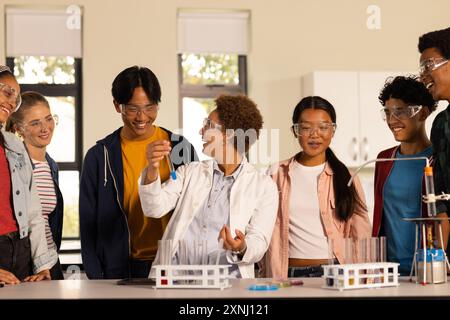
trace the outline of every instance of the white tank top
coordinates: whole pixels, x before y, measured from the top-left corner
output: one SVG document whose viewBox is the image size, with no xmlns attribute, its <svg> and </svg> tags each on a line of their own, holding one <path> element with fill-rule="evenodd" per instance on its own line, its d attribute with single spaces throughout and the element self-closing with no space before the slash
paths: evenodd
<svg viewBox="0 0 450 320">
<path fill-rule="evenodd" d="M 290 173 L 291 181 L 290 207 L 289 214 L 289 257 L 300 259 L 328 259 L 328 241 L 324 231 L 324 227 L 321 220 L 319 206 L 318 195 L 317 191 L 318 187 L 318 179 L 325 167 L 325 163 L 318 166 L 310 167 L 301 165 L 297 161 L 293 161 Z"/>
</svg>

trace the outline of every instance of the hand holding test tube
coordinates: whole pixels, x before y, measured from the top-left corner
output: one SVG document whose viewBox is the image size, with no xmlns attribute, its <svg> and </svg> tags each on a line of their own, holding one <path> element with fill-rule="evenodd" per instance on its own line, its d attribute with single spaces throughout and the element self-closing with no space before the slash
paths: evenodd
<svg viewBox="0 0 450 320">
<path fill-rule="evenodd" d="M 171 149 L 170 142 L 166 140 L 158 140 L 148 144 L 146 152 L 146 156 L 148 163 L 147 172 L 145 178 L 144 184 L 148 184 L 153 182 L 158 179 L 159 171 L 159 167 L 162 160 L 166 158 L 169 163 L 169 167 L 171 171 L 172 180 L 175 176 L 176 177 L 173 165 L 170 160 L 169 156 Z"/>
<path fill-rule="evenodd" d="M 170 172 L 170 176 L 172 180 L 176 180 L 177 176 L 176 178 L 176 172 L 173 164 L 170 158 L 170 155 L 166 155 L 166 159 L 169 167 Z"/>
</svg>

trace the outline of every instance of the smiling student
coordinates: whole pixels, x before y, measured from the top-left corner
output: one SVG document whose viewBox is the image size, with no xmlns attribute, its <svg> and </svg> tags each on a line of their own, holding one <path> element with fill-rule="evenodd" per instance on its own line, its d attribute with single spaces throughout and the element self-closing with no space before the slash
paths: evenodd
<svg viewBox="0 0 450 320">
<path fill-rule="evenodd" d="M 158 219 L 145 217 L 142 212 L 138 191 L 137 181 L 142 170 L 147 165 L 146 148 L 149 143 L 163 139 L 170 141 L 173 151 L 170 156 L 175 167 L 196 160 L 197 156 L 193 147 L 185 138 L 155 124 L 161 99 L 161 89 L 156 75 L 149 68 L 134 66 L 125 69 L 117 75 L 112 84 L 113 105 L 123 121 L 123 126 L 101 140 L 87 152 L 84 161 L 80 184 L 80 229 L 83 264 L 89 279 L 116 278 L 146 278 L 157 251 L 157 243 L 162 236 L 171 215 Z M 166 160 L 158 169 L 162 182 L 169 177 L 169 166 Z"/>
<path fill-rule="evenodd" d="M 403 275 L 410 274 L 415 248 L 415 225 L 402 219 L 407 218 L 416 218 L 427 215 L 427 209 L 426 204 L 422 202 L 422 196 L 425 192 L 424 181 L 424 174 L 425 160 L 418 159 L 417 161 L 399 161 L 377 162 L 375 168 L 375 199 L 373 225 L 373 236 L 386 236 L 388 261 L 400 263 L 399 272 Z M 400 142 L 400 145 L 390 148 L 379 153 L 378 158 L 407 158 L 428 157 L 432 162 L 433 147 L 426 133 L 425 126 L 426 118 L 436 109 L 436 103 L 425 87 L 417 78 L 412 76 L 408 77 L 399 76 L 388 80 L 380 92 L 379 99 L 382 105 L 381 114 L 396 141 Z M 444 238 L 448 237 L 448 221 L 444 221 L 443 226 Z"/>
<path fill-rule="evenodd" d="M 14 134 L 5 131 L 3 127 L 9 117 L 21 106 L 20 86 L 9 68 L 0 64 L 0 196 L 0 283 L 13 284 L 18 284 L 22 281 L 38 281 L 51 279 L 50 268 L 54 266 L 57 260 L 57 251 L 47 245 L 45 231 L 45 222 L 41 212 L 41 204 L 38 196 L 35 182 L 33 178 L 33 172 L 29 157 L 23 143 Z"/>
<path fill-rule="evenodd" d="M 13 132 L 17 132 L 22 138 L 26 147 L 32 163 L 33 171 L 33 175 L 36 185 L 42 208 L 42 214 L 45 220 L 45 228 L 48 248 L 56 249 L 58 253 L 61 245 L 63 222 L 63 215 L 64 206 L 62 194 L 58 186 L 59 176 L 59 170 L 57 164 L 46 151 L 47 146 L 50 144 L 57 121 L 57 117 L 51 114 L 50 106 L 46 98 L 37 92 L 28 91 L 22 94 L 22 103 L 20 108 L 11 115 L 6 126 L 6 130 Z M 63 280 L 64 278 L 59 260 L 57 263 L 50 271 L 52 280 Z"/>
<path fill-rule="evenodd" d="M 353 185 L 346 187 L 350 177 L 350 171 L 335 155 L 329 147 L 336 129 L 336 113 L 332 104 L 322 97 L 310 96 L 302 99 L 295 107 L 292 118 L 292 131 L 302 150 L 289 159 L 272 166 L 269 171 L 279 190 L 279 206 L 275 227 L 269 248 L 261 264 L 261 276 L 266 277 L 282 278 L 291 277 L 320 277 L 323 273 L 321 265 L 328 264 L 329 258 L 328 239 L 340 240 L 344 238 L 360 239 L 370 237 L 371 228 L 365 203 L 364 194 L 360 183 L 356 176 Z M 333 255 L 340 263 L 344 262 L 344 241 L 333 241 Z"/>
<path fill-rule="evenodd" d="M 446 28 L 421 35 L 419 39 L 418 47 L 420 54 L 420 72 L 421 80 L 433 97 L 435 101 L 444 100 L 450 103 L 450 28 Z M 435 189 L 435 194 L 450 193 L 450 104 L 446 109 L 439 113 L 434 120 L 431 131 L 430 139 L 433 146 L 433 156 L 435 160 L 433 167 L 434 171 Z M 450 209 L 450 201 L 437 201 L 436 205 L 437 213 L 444 217 L 448 216 Z"/>
<path fill-rule="evenodd" d="M 258 138 L 263 123 L 261 115 L 255 103 L 245 96 L 223 96 L 216 98 L 216 107 L 209 115 L 200 131 L 204 142 L 203 152 L 213 159 L 193 163 L 177 168 L 177 180 L 170 180 L 162 186 L 158 168 L 161 162 L 170 150 L 169 143 L 163 139 L 149 144 L 147 154 L 149 165 L 144 171 L 140 181 L 139 190 L 144 214 L 153 217 L 162 217 L 170 210 L 176 208 L 162 239 L 172 240 L 171 257 L 179 262 L 179 239 L 187 243 L 188 257 L 194 257 L 196 249 L 193 245 L 199 241 L 207 241 L 207 256 L 216 257 L 219 244 L 218 239 L 222 238 L 224 250 L 219 259 L 222 264 L 232 264 L 230 274 L 236 277 L 251 278 L 255 276 L 254 264 L 262 258 L 268 247 L 272 233 L 278 204 L 278 193 L 272 180 L 266 175 L 261 173 L 246 160 L 245 154 Z M 162 258 L 159 251 L 154 265 L 159 264 Z M 188 264 L 196 264 L 191 259 Z"/>
</svg>

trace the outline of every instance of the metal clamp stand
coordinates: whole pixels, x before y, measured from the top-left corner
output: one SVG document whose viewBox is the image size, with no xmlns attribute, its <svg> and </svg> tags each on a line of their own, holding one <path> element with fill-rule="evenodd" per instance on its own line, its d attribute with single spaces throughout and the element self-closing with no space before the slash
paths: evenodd
<svg viewBox="0 0 450 320">
<path fill-rule="evenodd" d="M 438 224 L 439 240 L 441 248 L 443 248 L 443 240 L 442 227 L 441 223 L 445 220 L 449 220 L 450 218 L 444 218 L 430 217 L 428 218 L 404 218 L 403 220 L 412 222 L 416 224 L 415 251 L 414 255 L 413 262 L 410 274 L 410 281 L 412 281 L 413 273 L 416 277 L 416 283 L 419 283 L 419 275 L 418 258 L 419 252 L 421 248 L 420 242 L 419 229 L 422 233 L 423 259 L 423 267 L 422 280 L 421 284 L 425 285 L 427 282 L 427 263 L 428 251 L 426 241 L 426 225 L 432 223 Z M 429 283 L 435 283 L 434 266 L 434 260 L 432 257 L 431 261 L 431 273 L 430 271 L 431 278 Z M 447 256 L 445 250 L 442 249 L 446 264 L 446 265 L 450 270 L 450 264 Z M 446 268 L 443 268 L 443 278 L 445 283 L 447 280 L 447 272 Z"/>
</svg>

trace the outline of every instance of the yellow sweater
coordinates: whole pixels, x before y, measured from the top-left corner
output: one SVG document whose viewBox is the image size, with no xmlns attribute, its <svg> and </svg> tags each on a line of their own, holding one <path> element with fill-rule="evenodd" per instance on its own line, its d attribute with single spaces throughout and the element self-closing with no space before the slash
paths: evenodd
<svg viewBox="0 0 450 320">
<path fill-rule="evenodd" d="M 124 210 L 127 216 L 130 231 L 131 247 L 131 258 L 139 260 L 153 260 L 156 255 L 158 243 L 162 236 L 170 218 L 170 214 L 158 219 L 145 217 L 142 210 L 138 192 L 138 180 L 143 169 L 147 166 L 146 151 L 147 145 L 152 142 L 158 140 L 169 140 L 168 134 L 162 129 L 155 126 L 155 131 L 153 135 L 146 140 L 138 141 L 128 140 L 121 135 L 121 140 L 124 180 Z M 170 170 L 167 161 L 162 160 L 160 165 L 159 172 L 162 181 L 167 180 L 170 174 Z"/>
</svg>

